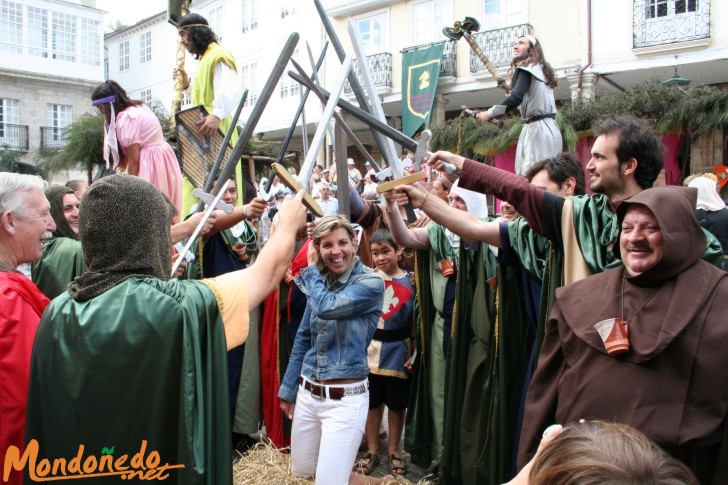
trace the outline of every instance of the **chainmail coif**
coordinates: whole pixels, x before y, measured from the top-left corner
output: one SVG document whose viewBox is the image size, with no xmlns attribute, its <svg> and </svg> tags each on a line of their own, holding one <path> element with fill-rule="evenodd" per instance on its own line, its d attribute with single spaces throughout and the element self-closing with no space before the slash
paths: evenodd
<svg viewBox="0 0 728 485">
<path fill-rule="evenodd" d="M 79 231 L 87 272 L 69 285 L 69 295 L 77 301 L 85 301 L 100 295 L 129 278 L 146 278 L 150 277 L 169 280 L 171 271 L 171 249 L 170 230 L 172 214 L 161 192 L 152 185 L 138 177 L 127 175 L 114 175 L 102 179 L 91 185 L 81 202 L 79 217 Z"/>
<path fill-rule="evenodd" d="M 79 239 L 78 235 L 72 230 L 65 217 L 63 210 L 63 199 L 66 194 L 76 194 L 73 190 L 68 187 L 61 185 L 51 185 L 45 189 L 45 195 L 50 204 L 50 213 L 56 225 L 56 231 L 52 232 L 54 237 L 65 237 L 77 240 Z"/>
</svg>

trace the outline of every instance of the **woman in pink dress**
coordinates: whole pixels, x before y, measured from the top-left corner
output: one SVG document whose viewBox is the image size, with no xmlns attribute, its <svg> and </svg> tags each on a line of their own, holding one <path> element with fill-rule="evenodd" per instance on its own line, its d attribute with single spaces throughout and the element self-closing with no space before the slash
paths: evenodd
<svg viewBox="0 0 728 485">
<path fill-rule="evenodd" d="M 180 214 L 182 205 L 182 178 L 177 158 L 172 148 L 164 139 L 162 128 L 155 114 L 141 101 L 130 99 L 124 89 L 116 81 L 108 80 L 96 88 L 92 95 L 92 104 L 98 107 L 105 118 L 104 157 L 108 169 L 110 162 L 109 157 L 113 158 L 113 168 L 120 167 L 123 172 L 140 177 L 157 187 L 174 205 Z"/>
</svg>

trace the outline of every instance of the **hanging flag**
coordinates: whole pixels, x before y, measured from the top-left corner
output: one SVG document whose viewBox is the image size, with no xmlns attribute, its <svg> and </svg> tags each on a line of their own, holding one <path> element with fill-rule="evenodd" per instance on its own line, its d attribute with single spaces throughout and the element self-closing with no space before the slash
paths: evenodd
<svg viewBox="0 0 728 485">
<path fill-rule="evenodd" d="M 441 62 L 446 42 L 440 42 L 428 48 L 403 52 L 403 71 L 402 115 L 402 131 L 408 136 L 412 137 L 423 123 L 429 123 L 439 76 Z"/>
</svg>

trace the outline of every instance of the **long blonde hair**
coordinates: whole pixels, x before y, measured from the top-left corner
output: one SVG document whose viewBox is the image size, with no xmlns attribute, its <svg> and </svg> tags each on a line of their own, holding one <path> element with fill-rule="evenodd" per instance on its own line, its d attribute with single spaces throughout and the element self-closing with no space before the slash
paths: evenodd
<svg viewBox="0 0 728 485">
<path fill-rule="evenodd" d="M 321 218 L 317 223 L 311 235 L 312 242 L 318 251 L 319 243 L 323 237 L 341 228 L 346 231 L 354 247 L 354 255 L 356 250 L 357 240 L 353 227 L 345 217 L 341 215 L 332 215 Z M 330 277 L 330 271 L 323 261 L 319 258 L 318 267 L 321 274 L 325 277 Z"/>
</svg>

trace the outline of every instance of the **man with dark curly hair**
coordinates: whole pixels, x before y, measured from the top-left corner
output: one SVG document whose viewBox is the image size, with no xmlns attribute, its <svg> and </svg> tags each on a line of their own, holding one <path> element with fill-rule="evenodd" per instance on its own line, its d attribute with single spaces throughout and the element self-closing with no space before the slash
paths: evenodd
<svg viewBox="0 0 728 485">
<path fill-rule="evenodd" d="M 524 175 L 530 166 L 544 159 L 558 155 L 562 150 L 562 137 L 555 120 L 556 108 L 553 90 L 558 84 L 554 71 L 545 59 L 540 42 L 533 36 L 528 34 L 518 38 L 513 48 L 514 55 L 508 74 L 510 81 L 510 94 L 499 104 L 477 115 L 477 119 L 485 122 L 503 115 L 509 109 L 519 107 L 523 121 L 523 125 L 517 147 L 515 168 L 518 174 Z"/>
<path fill-rule="evenodd" d="M 197 123 L 202 135 L 211 136 L 219 129 L 225 133 L 229 128 L 232 121 L 232 113 L 236 108 L 242 94 L 242 86 L 238 78 L 235 60 L 231 52 L 217 43 L 217 37 L 205 18 L 194 12 L 177 19 L 176 24 L 182 44 L 199 62 L 191 84 L 186 73 L 183 69 L 173 71 L 173 77 L 182 76 L 182 83 L 185 90 L 189 89 L 189 95 L 193 105 L 203 105 L 209 114 Z M 182 211 L 185 215 L 197 201 L 192 195 L 193 187 L 186 178 L 183 187 L 183 207 Z M 240 165 L 236 169 L 236 182 L 239 187 L 243 187 L 243 182 Z M 231 147 L 237 142 L 238 134 L 234 130 L 230 140 Z M 235 203 L 236 206 L 243 204 L 240 196 Z"/>
</svg>

